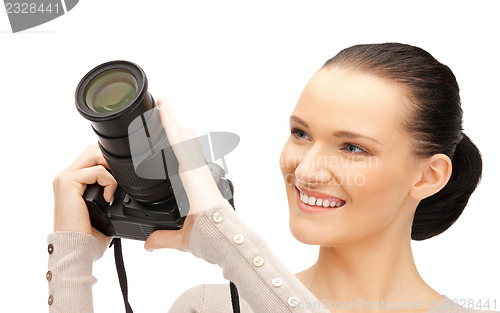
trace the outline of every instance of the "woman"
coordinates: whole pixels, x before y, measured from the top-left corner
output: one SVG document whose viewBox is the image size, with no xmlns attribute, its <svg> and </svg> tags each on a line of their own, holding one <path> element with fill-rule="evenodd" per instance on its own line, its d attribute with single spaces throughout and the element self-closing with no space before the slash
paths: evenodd
<svg viewBox="0 0 500 313">
<path fill-rule="evenodd" d="M 443 232 L 459 217 L 481 177 L 482 164 L 479 151 L 462 130 L 462 113 L 457 82 L 451 70 L 420 48 L 396 43 L 354 46 L 343 50 L 323 66 L 306 85 L 290 118 L 291 133 L 280 158 L 289 203 L 290 229 L 300 242 L 321 246 L 318 261 L 311 267 L 295 275 L 286 270 L 260 237 L 241 221 L 220 194 L 206 166 L 183 172 L 182 167 L 187 161 L 185 153 L 176 150 L 182 179 L 191 205 L 191 213 L 181 231 L 156 231 L 145 242 L 145 249 L 176 248 L 222 266 L 224 277 L 236 283 L 241 295 L 241 312 L 373 312 L 377 311 L 418 312 L 476 312 L 458 305 L 426 284 L 417 271 L 412 255 L 410 241 L 427 239 Z M 110 240 L 91 227 L 86 208 L 81 197 L 87 184 L 97 182 L 105 187 L 104 196 L 110 203 L 117 183 L 105 169 L 106 163 L 96 147 L 92 147 L 54 180 L 55 198 L 55 232 L 49 236 L 50 307 L 53 312 L 92 311 L 91 286 L 95 281 L 91 274 L 92 262 L 101 256 Z M 227 285 L 202 285 L 187 291 L 177 299 L 169 312 L 232 312 Z M 158 103 L 164 127 L 171 144 L 194 137 L 193 131 L 160 99 Z"/>
</svg>

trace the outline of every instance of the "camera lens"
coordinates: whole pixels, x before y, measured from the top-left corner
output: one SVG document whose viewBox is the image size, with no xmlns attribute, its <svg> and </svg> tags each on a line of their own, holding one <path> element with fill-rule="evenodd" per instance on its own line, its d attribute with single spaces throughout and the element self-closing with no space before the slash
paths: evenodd
<svg viewBox="0 0 500 313">
<path fill-rule="evenodd" d="M 101 113 L 112 112 L 122 108 L 135 96 L 138 86 L 137 82 L 132 73 L 122 69 L 112 69 L 99 74 L 90 81 L 84 91 L 84 97 L 86 105 L 93 111 L 97 113 Z"/>
<path fill-rule="evenodd" d="M 127 61 L 118 60 L 101 64 L 93 69 L 84 76 L 76 88 L 75 99 L 77 109 L 87 120 L 91 121 L 92 127 L 98 137 L 100 148 L 116 180 L 129 196 L 138 201 L 152 203 L 160 202 L 173 197 L 174 191 L 169 176 L 173 171 L 167 170 L 166 164 L 176 171 L 178 163 L 167 139 L 154 99 L 148 91 L 148 83 L 144 71 L 137 65 Z"/>
</svg>

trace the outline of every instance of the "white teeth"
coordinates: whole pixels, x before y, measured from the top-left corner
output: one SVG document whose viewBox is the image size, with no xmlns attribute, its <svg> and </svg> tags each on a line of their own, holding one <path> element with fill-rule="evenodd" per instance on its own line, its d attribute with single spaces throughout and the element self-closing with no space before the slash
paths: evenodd
<svg viewBox="0 0 500 313">
<path fill-rule="evenodd" d="M 326 199 L 322 199 L 311 196 L 307 196 L 307 195 L 301 192 L 300 193 L 300 200 L 304 203 L 309 205 L 313 205 L 326 208 L 330 207 L 331 208 L 340 207 L 343 205 L 341 200 L 338 201 L 334 200 L 330 202 L 330 200 Z"/>
<path fill-rule="evenodd" d="M 316 201 L 316 198 L 311 196 L 311 198 L 310 196 L 307 203 L 310 205 L 315 205 Z"/>
</svg>

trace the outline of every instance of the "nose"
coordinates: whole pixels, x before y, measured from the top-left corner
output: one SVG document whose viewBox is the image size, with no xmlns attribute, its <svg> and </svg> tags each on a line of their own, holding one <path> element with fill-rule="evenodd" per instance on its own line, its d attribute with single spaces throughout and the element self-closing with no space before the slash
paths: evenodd
<svg viewBox="0 0 500 313">
<path fill-rule="evenodd" d="M 300 162 L 296 168 L 294 173 L 297 180 L 306 186 L 312 186 L 324 184 L 331 182 L 334 177 L 331 171 L 328 161 L 328 157 L 322 154 L 318 154 L 311 150 L 310 150 Z"/>
</svg>

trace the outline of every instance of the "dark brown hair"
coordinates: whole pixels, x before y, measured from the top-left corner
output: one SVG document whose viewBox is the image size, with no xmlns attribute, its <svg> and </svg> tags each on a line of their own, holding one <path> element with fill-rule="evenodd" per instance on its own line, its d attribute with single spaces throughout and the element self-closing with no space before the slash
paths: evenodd
<svg viewBox="0 0 500 313">
<path fill-rule="evenodd" d="M 444 188 L 437 193 L 421 201 L 416 210 L 413 222 L 411 238 L 415 240 L 424 240 L 442 233 L 456 221 L 463 211 L 472 193 L 481 179 L 482 163 L 480 152 L 470 139 L 462 131 L 462 111 L 459 93 L 459 86 L 453 73 L 449 67 L 439 62 L 425 50 L 411 45 L 396 43 L 356 45 L 343 50 L 325 63 L 324 67 L 335 67 L 355 70 L 371 74 L 400 84 L 407 93 L 409 108 L 404 124 L 411 138 L 413 154 L 418 157 L 428 157 L 440 153 L 447 155 L 452 161 L 452 175 Z"/>
</svg>

